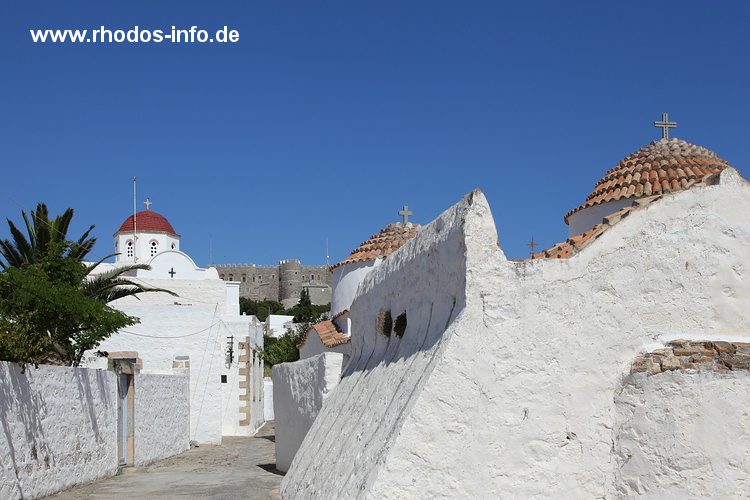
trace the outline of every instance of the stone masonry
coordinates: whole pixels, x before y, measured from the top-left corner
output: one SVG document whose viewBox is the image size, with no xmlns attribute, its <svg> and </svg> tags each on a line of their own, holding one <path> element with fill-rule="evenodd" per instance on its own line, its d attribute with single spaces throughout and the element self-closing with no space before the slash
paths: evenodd
<svg viewBox="0 0 750 500">
<path fill-rule="evenodd" d="M 742 342 L 673 340 L 668 342 L 666 347 L 657 349 L 650 353 L 637 357 L 632 363 L 631 372 L 646 372 L 651 375 L 673 370 L 688 371 L 705 371 L 726 372 L 740 370 L 750 370 L 750 343 Z"/>
<path fill-rule="evenodd" d="M 240 282 L 240 296 L 258 301 L 267 300 L 272 300 L 280 302 L 286 307 L 291 307 L 297 303 L 303 288 L 307 289 L 313 304 L 319 305 L 328 304 L 331 300 L 331 294 L 332 274 L 327 266 L 302 266 L 299 260 L 281 260 L 278 266 L 257 266 L 253 264 L 231 264 L 215 266 L 222 280 Z"/>
</svg>

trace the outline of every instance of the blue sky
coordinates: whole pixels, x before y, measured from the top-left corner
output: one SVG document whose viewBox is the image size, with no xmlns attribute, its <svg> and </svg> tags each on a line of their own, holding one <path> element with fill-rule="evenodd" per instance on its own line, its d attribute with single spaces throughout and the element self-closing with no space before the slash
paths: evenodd
<svg viewBox="0 0 750 500">
<path fill-rule="evenodd" d="M 398 221 L 397 210 L 408 204 L 416 223 L 428 223 L 474 188 L 482 189 L 491 204 L 503 249 L 510 258 L 527 257 L 532 236 L 544 249 L 568 237 L 563 215 L 583 202 L 597 181 L 622 158 L 661 136 L 653 124 L 665 111 L 679 127 L 670 134 L 710 149 L 747 175 L 750 104 L 750 2 L 487 2 L 403 1 L 335 2 L 219 1 L 37 2 L 4 2 L 0 8 L 0 189 L 15 201 L 0 193 L 0 215 L 19 221 L 21 206 L 32 209 L 43 200 L 53 213 L 75 208 L 74 237 L 94 223 L 99 241 L 93 252 L 100 257 L 112 252 L 112 235 L 132 212 L 132 176 L 138 176 L 138 210 L 147 196 L 182 236 L 182 248 L 201 266 L 208 264 L 211 240 L 214 262 L 270 264 L 294 257 L 311 266 L 326 263 L 326 237 L 332 265 L 389 222 Z M 29 29 L 97 29 L 102 25 L 109 30 L 200 28 L 212 33 L 225 26 L 240 33 L 237 43 L 33 43 Z M 3 224 L 0 237 L 9 237 Z"/>
</svg>

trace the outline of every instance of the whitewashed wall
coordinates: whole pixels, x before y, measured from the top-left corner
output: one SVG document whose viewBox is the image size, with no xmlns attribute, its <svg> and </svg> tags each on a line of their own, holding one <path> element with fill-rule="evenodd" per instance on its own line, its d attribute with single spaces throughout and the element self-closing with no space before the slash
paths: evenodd
<svg viewBox="0 0 750 500">
<path fill-rule="evenodd" d="M 263 383 L 264 393 L 264 419 L 267 421 L 271 421 L 275 418 L 274 414 L 273 399 L 273 383 L 272 378 L 268 377 L 264 377 Z"/>
<path fill-rule="evenodd" d="M 750 187 L 729 169 L 721 174 L 721 185 L 691 188 L 634 211 L 571 259 L 508 262 L 498 245 L 494 222 L 483 195 L 476 190 L 443 214 L 366 277 L 352 306 L 352 361 L 309 432 L 280 488 L 283 498 L 341 497 L 352 498 L 619 498 L 628 475 L 612 447 L 623 415 L 614 400 L 633 359 L 641 352 L 670 339 L 750 338 Z M 407 312 L 408 324 L 403 339 L 378 333 L 379 311 Z M 728 395 L 750 389 L 739 379 L 719 385 Z M 731 413 L 714 422 L 717 427 L 729 428 L 745 417 Z M 745 496 L 744 481 L 726 485 L 728 497 Z M 658 475 L 653 491 L 676 491 L 659 482 L 674 479 Z M 734 448 L 716 462 L 730 463 Z M 320 456 L 326 457 L 326 467 L 319 467 Z"/>
<path fill-rule="evenodd" d="M 50 366 L 28 367 L 24 375 L 16 363 L 0 362 L 0 499 L 31 499 L 48 495 L 75 485 L 114 475 L 117 467 L 116 417 L 117 399 L 117 386 L 114 372 Z"/>
<path fill-rule="evenodd" d="M 134 465 L 141 466 L 179 454 L 189 449 L 189 415 L 189 380 L 188 376 L 171 375 L 137 374 L 134 380 Z"/>
<path fill-rule="evenodd" d="M 381 263 L 383 259 L 379 257 L 373 260 L 347 264 L 337 267 L 333 272 L 332 283 L 331 316 L 337 314 L 345 309 L 350 307 L 360 284 L 366 275 Z"/>
<path fill-rule="evenodd" d="M 692 373 L 671 371 L 651 376 L 639 372 L 625 379 L 622 389 L 616 392 L 619 425 L 615 428 L 614 453 L 618 467 L 615 483 L 616 493 L 612 495 L 624 498 L 644 497 L 653 498 L 746 498 L 750 487 L 750 387 L 750 374 L 744 371 L 721 374 L 708 372 Z"/>
<path fill-rule="evenodd" d="M 102 342 L 98 349 L 106 352 L 137 351 L 143 363 L 143 373 L 172 374 L 172 364 L 175 356 L 189 356 L 190 366 L 190 417 L 191 439 L 203 443 L 221 443 L 222 401 L 221 377 L 224 360 L 225 337 L 229 335 L 223 325 L 216 305 L 200 305 L 196 303 L 189 305 L 138 305 L 117 301 L 116 307 L 127 314 L 141 318 L 141 323 L 126 328 Z M 108 360 L 89 355 L 86 360 L 87 366 L 97 368 L 105 368 Z M 157 299 L 144 293 L 144 301 Z M 179 301 L 187 300 L 182 297 L 174 300 Z"/>
<path fill-rule="evenodd" d="M 238 316 L 233 318 L 225 318 L 222 323 L 225 328 L 223 335 L 224 349 L 223 356 L 222 375 L 226 376 L 226 383 L 222 382 L 222 436 L 252 436 L 262 425 L 264 421 L 263 380 L 263 361 L 258 357 L 263 344 L 263 325 L 253 316 Z M 245 342 L 247 338 L 250 342 L 250 350 L 247 354 L 249 361 L 242 361 L 238 342 Z M 227 349 L 230 334 L 234 336 L 234 347 L 233 360 L 229 364 Z M 250 410 L 250 417 L 248 422 L 247 412 L 241 410 L 247 406 Z M 239 372 L 245 368 L 249 369 L 249 375 L 244 375 Z"/>
<path fill-rule="evenodd" d="M 273 384 L 274 396 L 276 468 L 282 471 L 288 471 L 293 458 L 331 391 L 339 382 L 343 355 L 338 353 L 326 353 L 307 359 L 291 363 L 282 363 L 273 367 Z"/>
<path fill-rule="evenodd" d="M 303 345 L 299 348 L 300 355 L 300 359 L 305 359 L 324 353 L 340 353 L 344 355 L 348 358 L 351 350 L 351 346 L 350 343 L 339 344 L 339 345 L 332 347 L 328 347 L 324 344 L 317 333 L 311 329 L 307 336 Z"/>
</svg>

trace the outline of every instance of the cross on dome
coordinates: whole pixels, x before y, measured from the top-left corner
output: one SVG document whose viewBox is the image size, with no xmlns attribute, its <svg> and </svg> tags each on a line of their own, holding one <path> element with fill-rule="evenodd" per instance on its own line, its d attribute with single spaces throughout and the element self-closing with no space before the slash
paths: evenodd
<svg viewBox="0 0 750 500">
<path fill-rule="evenodd" d="M 668 128 L 677 128 L 677 122 L 668 122 L 668 113 L 663 113 L 662 122 L 654 122 L 654 126 L 658 128 L 662 128 L 662 139 L 668 139 Z"/>
<path fill-rule="evenodd" d="M 535 247 L 539 244 L 535 242 L 533 236 L 531 240 L 531 242 L 526 246 L 530 246 L 532 255 L 533 255 L 535 251 Z"/>
<path fill-rule="evenodd" d="M 148 197 L 145 202 L 142 203 L 146 205 L 146 210 L 150 210 L 150 204 L 151 206 L 152 202 L 151 203 Z"/>
<path fill-rule="evenodd" d="M 399 216 L 403 216 L 403 223 L 406 224 L 409 222 L 408 217 L 413 215 L 413 212 L 412 212 L 408 210 L 408 206 L 405 205 L 402 210 L 401 209 L 398 213 Z"/>
</svg>

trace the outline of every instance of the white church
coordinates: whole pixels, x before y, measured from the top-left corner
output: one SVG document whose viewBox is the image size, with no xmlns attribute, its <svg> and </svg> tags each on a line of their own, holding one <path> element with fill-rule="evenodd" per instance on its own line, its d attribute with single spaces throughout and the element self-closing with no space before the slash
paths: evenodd
<svg viewBox="0 0 750 500">
<path fill-rule="evenodd" d="M 263 363 L 259 356 L 263 343 L 263 328 L 254 316 L 241 316 L 239 312 L 239 283 L 221 280 L 215 268 L 199 268 L 188 255 L 180 250 L 180 237 L 165 217 L 149 209 L 151 202 L 147 200 L 147 209 L 128 217 L 114 235 L 115 262 L 100 265 L 95 271 L 100 273 L 117 266 L 137 263 L 150 265 L 150 270 L 133 270 L 132 279 L 148 287 L 170 290 L 178 296 L 160 292 L 152 292 L 113 301 L 110 305 L 140 319 L 140 323 L 123 329 L 101 343 L 96 352 L 86 353 L 85 365 L 94 368 L 107 368 L 115 360 L 129 360 L 141 373 L 189 374 L 190 382 L 190 440 L 200 443 L 220 443 L 223 435 L 253 435 L 263 422 Z"/>
<path fill-rule="evenodd" d="M 659 123 L 665 135 L 610 168 L 584 203 L 567 214 L 571 238 L 524 261 L 509 260 L 502 249 L 489 205 L 479 189 L 468 194 L 363 277 L 349 308 L 350 357 L 335 387 L 313 388 L 326 397 L 283 478 L 280 491 L 284 499 L 329 498 L 413 499 L 428 498 L 746 498 L 750 482 L 750 248 L 750 184 L 712 151 L 666 135 L 672 124 L 665 118 Z M 313 375 L 329 353 L 305 359 Z M 385 319 L 403 314 L 401 333 Z"/>
</svg>

